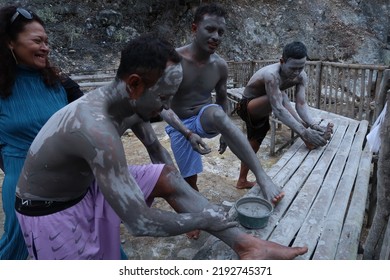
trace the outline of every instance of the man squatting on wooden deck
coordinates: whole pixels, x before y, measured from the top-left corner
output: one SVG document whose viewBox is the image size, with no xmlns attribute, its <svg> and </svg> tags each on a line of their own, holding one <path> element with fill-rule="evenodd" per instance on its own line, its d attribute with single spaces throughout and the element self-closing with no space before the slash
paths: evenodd
<svg viewBox="0 0 390 280">
<path fill-rule="evenodd" d="M 270 128 L 269 119 L 269 115 L 272 111 L 276 118 L 286 125 L 301 137 L 309 149 L 314 149 L 318 147 L 326 145 L 333 132 L 333 124 L 329 123 L 326 127 L 321 126 L 311 118 L 305 95 L 305 90 L 307 82 L 307 75 L 304 70 L 307 54 L 306 46 L 301 42 L 293 42 L 286 45 L 283 50 L 283 54 L 280 62 L 263 67 L 254 74 L 249 81 L 244 90 L 242 98 L 237 106 L 237 113 L 246 124 L 247 132 L 247 138 L 256 154 L 259 149 L 261 144 L 267 133 Z M 247 177 L 249 170 L 248 166 L 242 161 L 239 177 L 237 183 L 237 189 L 250 188 L 254 186 L 256 182 L 248 182 Z M 285 90 L 295 87 L 295 111 Z"/>
</svg>

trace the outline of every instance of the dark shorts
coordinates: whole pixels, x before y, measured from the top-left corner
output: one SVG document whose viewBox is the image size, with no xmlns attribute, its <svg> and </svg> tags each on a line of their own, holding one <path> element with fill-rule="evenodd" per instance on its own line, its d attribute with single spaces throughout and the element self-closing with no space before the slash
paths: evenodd
<svg viewBox="0 0 390 280">
<path fill-rule="evenodd" d="M 247 132 L 247 138 L 250 140 L 255 140 L 260 144 L 261 144 L 266 135 L 270 128 L 269 120 L 269 116 L 267 116 L 263 118 L 256 122 L 253 122 L 250 118 L 247 109 L 248 103 L 249 103 L 251 99 L 245 98 L 244 97 L 238 102 L 237 107 L 237 113 L 246 124 Z"/>
</svg>

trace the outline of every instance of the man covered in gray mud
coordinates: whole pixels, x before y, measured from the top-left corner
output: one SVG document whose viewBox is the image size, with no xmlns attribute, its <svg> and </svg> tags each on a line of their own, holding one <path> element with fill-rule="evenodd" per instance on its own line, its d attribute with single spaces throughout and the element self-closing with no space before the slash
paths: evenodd
<svg viewBox="0 0 390 280">
<path fill-rule="evenodd" d="M 282 57 L 279 62 L 262 68 L 253 75 L 244 89 L 243 96 L 237 107 L 237 113 L 246 124 L 247 130 L 247 138 L 256 154 L 270 127 L 269 120 L 269 115 L 272 111 L 276 117 L 283 123 L 289 127 L 302 138 L 308 148 L 311 149 L 326 145 L 333 131 L 333 124 L 329 123 L 327 127 L 321 126 L 312 119 L 305 97 L 305 90 L 307 83 L 307 76 L 304 70 L 307 56 L 307 50 L 305 45 L 301 42 L 296 41 L 288 44 L 284 47 Z M 250 188 L 254 186 L 255 182 L 250 182 L 246 179 L 250 168 L 242 161 L 239 178 L 237 184 L 237 188 Z M 285 90 L 295 87 L 295 111 Z"/>
<path fill-rule="evenodd" d="M 279 187 L 275 185 L 271 179 L 265 172 L 243 133 L 232 121 L 226 113 L 227 103 L 227 87 L 228 67 L 226 61 L 218 55 L 216 51 L 226 30 L 225 11 L 219 4 L 205 4 L 198 7 L 195 13 L 192 29 L 194 36 L 193 42 L 177 49 L 178 53 L 182 56 L 183 80 L 177 92 L 172 99 L 171 110 L 164 110 L 161 115 L 168 124 L 166 131 L 170 137 L 172 150 L 181 174 L 192 187 L 197 191 L 197 175 L 203 171 L 201 154 L 209 152 L 208 147 L 197 150 L 195 146 L 198 137 L 211 138 L 221 134 L 219 151 L 222 155 L 228 146 L 239 159 L 245 162 L 254 173 L 257 181 L 266 199 L 275 204 L 281 200 L 284 194 Z M 213 103 L 212 96 L 213 89 L 216 94 L 216 103 Z"/>
<path fill-rule="evenodd" d="M 159 142 L 149 120 L 168 108 L 172 97 L 182 80 L 182 69 L 179 55 L 169 43 L 154 36 L 142 36 L 130 41 L 121 54 L 121 59 L 115 80 L 106 86 L 92 91 L 55 113 L 42 128 L 31 146 L 17 186 L 16 197 L 16 211 L 30 255 L 35 259 L 120 259 L 120 235 L 119 228 L 122 220 L 132 235 L 139 236 L 168 236 L 181 234 L 198 228 L 210 232 L 230 246 L 238 255 L 240 259 L 292 259 L 307 252 L 307 247 L 288 247 L 256 238 L 239 230 L 235 222 L 227 221 L 225 212 L 220 208 L 211 204 L 198 192 L 192 189 L 178 173 L 169 154 Z M 146 147 L 153 164 L 141 166 L 128 166 L 121 137 L 129 127 Z M 162 197 L 180 214 L 149 207 L 155 197 Z"/>
</svg>

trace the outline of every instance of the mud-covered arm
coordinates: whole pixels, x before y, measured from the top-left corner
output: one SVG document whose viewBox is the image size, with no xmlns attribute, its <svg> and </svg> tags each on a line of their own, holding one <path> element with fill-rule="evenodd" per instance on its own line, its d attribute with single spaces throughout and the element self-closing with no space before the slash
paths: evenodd
<svg viewBox="0 0 390 280">
<path fill-rule="evenodd" d="M 228 103 L 227 90 L 228 68 L 226 61 L 222 60 L 219 62 L 219 66 L 220 78 L 215 88 L 216 96 L 216 104 L 219 104 L 223 109 L 225 113 L 227 113 Z M 227 144 L 222 135 L 221 135 L 219 140 L 220 144 L 218 150 L 219 154 L 223 154 L 226 150 L 227 148 Z"/>
<path fill-rule="evenodd" d="M 307 76 L 305 72 L 304 71 L 301 75 L 302 79 L 301 79 L 300 83 L 297 84 L 295 90 L 295 96 L 296 100 L 295 105 L 296 110 L 299 116 L 304 122 L 305 127 L 309 127 L 314 129 L 317 128 L 318 121 L 317 124 L 314 119 L 312 117 L 310 113 L 310 109 L 306 101 L 306 93 L 305 93 L 307 81 Z"/>
<path fill-rule="evenodd" d="M 296 132 L 300 136 L 304 135 L 306 129 L 301 122 L 299 122 L 295 119 L 283 104 L 284 102 L 284 93 L 279 89 L 280 83 L 280 79 L 277 75 L 273 73 L 268 73 L 265 78 L 265 87 L 274 115 L 283 123 L 289 127 Z"/>
<path fill-rule="evenodd" d="M 219 80 L 215 87 L 216 99 L 216 104 L 218 104 L 223 108 L 226 113 L 227 111 L 227 104 L 228 100 L 227 93 L 227 88 L 228 68 L 227 64 L 225 61 L 221 61 L 219 64 L 220 79 Z"/>
<path fill-rule="evenodd" d="M 300 118 L 296 111 L 293 107 L 291 102 L 288 96 L 284 91 L 283 94 L 283 105 L 296 120 L 300 123 L 306 127 L 307 127 L 305 122 Z"/>
<path fill-rule="evenodd" d="M 270 72 L 265 79 L 265 86 L 266 90 L 274 115 L 283 123 L 289 127 L 300 136 L 303 140 L 312 144 L 316 147 L 325 145 L 327 142 L 322 136 L 322 132 L 309 128 L 308 128 L 301 122 L 296 119 L 283 104 L 284 100 L 283 92 L 281 92 L 279 88 L 280 84 L 280 78 L 276 75 Z M 297 102 L 301 102 L 301 100 L 297 100 Z M 307 121 L 303 119 L 304 123 Z M 302 117 L 298 112 L 299 116 Z"/>
<path fill-rule="evenodd" d="M 193 132 L 187 128 L 176 114 L 172 109 L 164 109 L 160 114 L 163 119 L 170 125 L 173 127 L 183 135 L 190 142 L 193 149 L 194 150 L 201 154 L 206 154 L 211 152 L 211 150 L 208 146 L 202 139 L 199 135 Z"/>
<path fill-rule="evenodd" d="M 161 144 L 157 137 L 153 128 L 149 122 L 140 121 L 141 122 L 134 124 L 131 128 L 133 132 L 137 137 L 143 144 L 147 150 L 150 158 L 153 163 L 162 163 L 171 165 L 175 165 L 169 153 Z"/>
<path fill-rule="evenodd" d="M 137 183 L 128 170 L 125 154 L 121 140 L 116 130 L 105 127 L 105 130 L 100 133 L 101 129 L 94 131 L 93 137 L 84 137 L 90 140 L 83 144 L 79 141 L 72 144 L 82 146 L 82 156 L 86 159 L 90 166 L 97 181 L 97 183 L 106 200 L 126 225 L 132 235 L 139 236 L 170 236 L 180 234 L 197 229 L 204 229 L 221 230 L 231 226 L 226 220 L 223 214 L 207 209 L 194 213 L 179 214 L 172 212 L 147 207 L 142 193 Z"/>
</svg>

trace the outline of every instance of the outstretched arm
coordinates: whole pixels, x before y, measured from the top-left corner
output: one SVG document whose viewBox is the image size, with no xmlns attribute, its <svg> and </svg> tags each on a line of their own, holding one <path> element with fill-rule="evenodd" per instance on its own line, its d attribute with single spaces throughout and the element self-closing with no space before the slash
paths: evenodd
<svg viewBox="0 0 390 280">
<path fill-rule="evenodd" d="M 227 112 L 227 104 L 228 100 L 227 95 L 227 87 L 228 71 L 228 67 L 226 61 L 221 59 L 219 65 L 220 79 L 217 84 L 215 88 L 216 94 L 216 104 L 219 104 L 223 109 L 226 114 Z M 219 140 L 220 144 L 218 151 L 221 155 L 222 154 L 226 151 L 227 146 L 228 146 L 223 136 L 221 135 Z"/>
<path fill-rule="evenodd" d="M 225 213 L 203 208 L 201 212 L 181 214 L 147 207 L 142 193 L 137 183 L 128 170 L 126 159 L 121 140 L 116 129 L 105 126 L 103 132 L 92 139 L 93 143 L 88 143 L 83 144 L 78 141 L 77 145 L 82 145 L 81 153 L 88 163 L 106 200 L 126 225 L 131 233 L 136 236 L 170 236 L 185 233 L 197 229 L 204 229 L 221 230 L 233 226 L 234 224 L 227 222 Z"/>
<path fill-rule="evenodd" d="M 273 111 L 276 117 L 282 122 L 289 127 L 299 135 L 303 140 L 312 144 L 316 147 L 320 146 L 324 146 L 327 142 L 322 136 L 322 132 L 317 131 L 309 128 L 306 128 L 305 125 L 298 121 L 290 113 L 283 105 L 284 98 L 282 93 L 279 88 L 280 82 L 280 78 L 273 73 L 269 73 L 266 78 L 265 85 L 266 91 Z M 296 102 L 302 102 L 302 96 L 300 100 Z M 304 123 L 308 119 L 303 119 Z M 300 114 L 299 117 L 303 118 Z M 302 94 L 302 92 L 299 93 Z"/>
<path fill-rule="evenodd" d="M 160 114 L 165 121 L 170 125 L 180 132 L 185 136 L 188 141 L 190 141 L 192 148 L 196 151 L 201 154 L 206 154 L 211 152 L 211 150 L 198 134 L 194 133 L 187 128 L 176 114 L 172 109 L 168 109 L 166 110 L 164 109 Z"/>
<path fill-rule="evenodd" d="M 321 132 L 325 132 L 325 128 L 320 127 L 311 116 L 309 107 L 306 101 L 306 97 L 305 92 L 307 80 L 307 76 L 305 72 L 303 72 L 302 75 L 302 79 L 301 83 L 297 84 L 295 89 L 296 99 L 295 107 L 297 112 L 300 117 L 304 122 L 305 127 L 309 127 L 313 129 L 318 130 Z"/>
<path fill-rule="evenodd" d="M 298 122 L 289 111 L 284 105 L 285 101 L 285 97 L 283 92 L 279 89 L 281 81 L 279 76 L 274 73 L 268 73 L 265 78 L 265 87 L 270 103 L 273 112 L 278 119 L 293 130 L 300 136 L 304 134 L 306 129 L 301 122 Z"/>
<path fill-rule="evenodd" d="M 161 144 L 157 137 L 153 128 L 149 122 L 145 122 L 141 120 L 139 123 L 135 124 L 131 127 L 132 131 L 143 144 L 147 150 L 150 158 L 153 163 L 162 163 L 170 165 L 174 165 L 173 161 L 169 153 Z"/>
<path fill-rule="evenodd" d="M 307 127 L 305 122 L 300 118 L 295 109 L 294 109 L 288 96 L 284 91 L 283 93 L 283 105 L 296 120 L 300 123 L 306 127 Z"/>
</svg>

